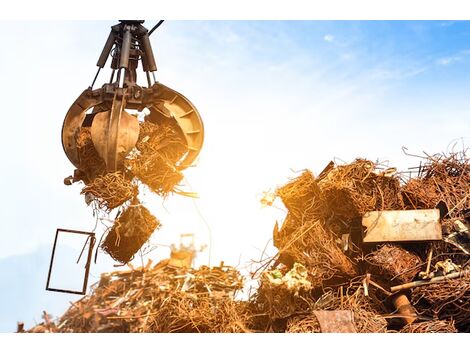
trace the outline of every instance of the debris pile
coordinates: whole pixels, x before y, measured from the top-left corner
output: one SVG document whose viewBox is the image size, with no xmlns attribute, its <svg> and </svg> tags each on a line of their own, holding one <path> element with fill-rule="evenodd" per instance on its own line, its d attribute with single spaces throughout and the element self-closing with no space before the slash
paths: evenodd
<svg viewBox="0 0 470 352">
<path fill-rule="evenodd" d="M 93 293 L 74 303 L 64 315 L 55 322 L 49 319 L 28 331 L 31 332 L 247 332 L 248 311 L 245 302 L 234 300 L 234 294 L 243 287 L 243 281 L 239 273 L 234 268 L 225 266 L 209 268 L 204 266 L 196 270 L 171 266 L 165 261 L 153 266 L 150 261 L 145 267 L 131 270 L 104 274 L 93 289 Z"/>
<path fill-rule="evenodd" d="M 30 331 L 85 332 L 111 331 L 132 332 L 411 332 L 470 332 L 470 160 L 463 154 L 426 156 L 413 177 L 362 159 L 343 165 L 331 164 L 316 177 L 308 169 L 276 191 L 288 211 L 282 225 L 274 224 L 273 241 L 279 252 L 258 270 L 258 287 L 246 300 L 234 300 L 234 294 L 243 288 L 243 281 L 235 268 L 223 267 L 193 269 L 169 265 L 170 261 L 129 271 L 104 274 L 91 295 L 75 303 L 57 322 L 46 321 Z M 108 250 L 117 242 L 126 240 L 130 233 L 141 233 L 144 238 L 160 224 L 137 202 L 123 212 L 105 241 Z M 114 254 L 117 259 L 125 262 L 130 258 L 127 254 Z"/>
<path fill-rule="evenodd" d="M 330 164 L 316 178 L 308 169 L 276 191 L 288 211 L 282 226 L 276 224 L 273 236 L 274 244 L 279 250 L 269 271 L 263 273 L 259 290 L 252 300 L 257 312 L 267 316 L 265 331 L 306 332 L 328 331 L 328 327 L 322 326 L 320 311 L 329 311 L 333 320 L 345 318 L 338 312 L 346 310 L 352 312 L 351 320 L 356 332 L 430 332 L 470 331 L 470 258 L 469 253 L 470 163 L 464 152 L 426 156 L 413 177 L 404 178 L 404 174 L 363 159 L 358 159 L 347 165 Z M 310 284 L 294 292 L 266 283 L 265 274 L 281 277 L 300 265 L 304 269 L 303 274 Z"/>
</svg>

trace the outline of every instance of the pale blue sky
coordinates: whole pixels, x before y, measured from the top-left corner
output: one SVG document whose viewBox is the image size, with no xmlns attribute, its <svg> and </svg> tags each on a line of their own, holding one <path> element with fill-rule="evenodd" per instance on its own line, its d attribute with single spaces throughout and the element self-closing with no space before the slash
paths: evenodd
<svg viewBox="0 0 470 352">
<path fill-rule="evenodd" d="M 170 245 L 182 232 L 195 232 L 198 243 L 207 243 L 212 233 L 212 264 L 222 261 L 235 265 L 259 258 L 260 252 L 270 238 L 275 219 L 283 219 L 283 211 L 260 207 L 259 194 L 285 182 L 297 169 L 310 168 L 317 173 L 334 157 L 350 162 L 356 157 L 389 160 L 391 165 L 406 168 L 416 162 L 402 156 L 401 147 L 406 146 L 413 152 L 438 152 L 446 149 L 451 140 L 470 137 L 470 22 L 447 22 L 276 21 L 242 22 L 167 21 L 151 38 L 159 69 L 156 79 L 186 95 L 196 106 L 205 122 L 206 138 L 198 165 L 186 172 L 187 180 L 200 197 L 195 208 L 193 200 L 172 196 L 163 204 L 156 196 L 148 195 L 143 200 L 164 225 L 151 241 Z M 63 119 L 69 106 L 94 77 L 97 59 L 113 21 L 38 22 L 0 22 L 0 42 L 4 50 L 0 58 L 0 95 L 4 100 L 1 144 L 4 156 L 1 178 L 3 198 L 0 208 L 0 260 L 10 264 L 1 266 L 2 275 L 9 278 L 18 270 L 18 280 L 0 281 L 2 295 L 27 299 L 28 305 L 13 301 L 0 300 L 0 331 L 14 330 L 17 319 L 30 323 L 45 309 L 59 315 L 74 297 L 44 292 L 48 254 L 57 227 L 91 230 L 94 225 L 91 210 L 85 206 L 79 186 L 65 187 L 61 181 L 74 170 L 62 150 L 60 134 Z M 93 282 L 101 271 L 112 269 L 111 262 L 101 255 L 99 265 L 93 268 Z M 156 259 L 167 254 L 168 250 L 163 247 L 150 256 Z M 199 263 L 208 263 L 207 251 L 199 256 Z M 18 268 L 29 260 L 35 262 L 20 272 Z M 149 21 L 145 24 L 149 27 L 156 21 Z"/>
</svg>

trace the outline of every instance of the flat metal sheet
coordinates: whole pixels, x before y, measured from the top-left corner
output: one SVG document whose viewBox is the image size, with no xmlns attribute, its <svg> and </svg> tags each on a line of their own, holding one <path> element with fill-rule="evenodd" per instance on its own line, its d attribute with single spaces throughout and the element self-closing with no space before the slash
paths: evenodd
<svg viewBox="0 0 470 352">
<path fill-rule="evenodd" d="M 363 242 L 389 242 L 412 241 L 442 240 L 442 231 L 440 221 L 440 214 L 438 209 L 424 209 L 422 210 L 377 211 L 368 212 L 363 216 L 362 223 L 366 228 L 363 238 Z"/>
<path fill-rule="evenodd" d="M 357 333 L 353 321 L 353 312 L 346 310 L 335 310 L 333 311 L 313 311 L 314 314 L 319 321 L 320 327 L 322 333 Z"/>
</svg>

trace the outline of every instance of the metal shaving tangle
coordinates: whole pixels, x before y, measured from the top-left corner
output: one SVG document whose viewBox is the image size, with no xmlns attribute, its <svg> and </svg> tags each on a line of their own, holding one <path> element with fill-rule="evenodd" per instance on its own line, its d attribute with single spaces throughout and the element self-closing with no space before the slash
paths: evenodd
<svg viewBox="0 0 470 352">
<path fill-rule="evenodd" d="M 469 330 L 470 316 L 470 276 L 466 275 L 460 278 L 449 280 L 439 283 L 415 288 L 412 293 L 412 303 L 418 306 L 420 314 L 425 314 L 432 317 L 437 317 L 440 319 L 452 319 L 456 325 L 464 325 Z"/>
<path fill-rule="evenodd" d="M 187 153 L 187 148 L 183 137 L 176 131 L 174 126 L 169 123 L 158 125 L 148 122 L 142 122 L 138 141 L 136 145 L 136 153 L 125 160 L 125 165 L 130 171 L 136 177 L 149 187 L 152 191 L 161 196 L 165 196 L 174 191 L 176 186 L 182 181 L 183 177 L 181 172 L 177 167 L 177 162 Z"/>
<path fill-rule="evenodd" d="M 470 208 L 470 160 L 465 151 L 458 153 L 438 154 L 424 158 L 424 164 L 420 166 L 417 176 L 408 180 L 403 188 L 404 199 L 408 207 L 412 209 L 429 208 L 435 208 L 440 202 L 444 203 L 448 211 L 447 216 L 453 218 L 458 218 L 462 216 L 464 211 Z"/>
<path fill-rule="evenodd" d="M 137 196 L 138 192 L 138 187 L 125 177 L 122 172 L 118 171 L 113 173 L 108 173 L 102 176 L 98 176 L 89 183 L 82 189 L 81 194 L 87 194 L 92 195 L 95 200 L 97 201 L 99 208 L 109 211 L 123 204 L 127 201 Z"/>
<path fill-rule="evenodd" d="M 334 215 L 342 217 L 349 221 L 369 211 L 378 210 L 391 210 L 403 208 L 403 201 L 401 196 L 399 179 L 395 176 L 390 176 L 380 173 L 376 168 L 376 164 L 370 161 L 362 159 L 357 159 L 353 162 L 346 165 L 340 165 L 328 172 L 324 178 L 318 182 L 320 188 L 327 203 Z"/>
<path fill-rule="evenodd" d="M 412 281 L 421 269 L 421 265 L 423 262 L 419 256 L 397 245 L 385 244 L 375 251 L 369 254 L 365 258 L 366 262 L 371 264 L 371 271 L 378 274 L 382 278 L 389 280 L 394 280 L 400 283 L 404 283 Z"/>
</svg>

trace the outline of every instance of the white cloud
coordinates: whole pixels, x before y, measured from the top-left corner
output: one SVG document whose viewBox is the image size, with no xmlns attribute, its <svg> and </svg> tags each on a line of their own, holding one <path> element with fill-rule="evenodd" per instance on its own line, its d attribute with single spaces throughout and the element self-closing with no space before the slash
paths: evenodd
<svg viewBox="0 0 470 352">
<path fill-rule="evenodd" d="M 335 37 L 331 34 L 327 34 L 322 38 L 327 42 L 333 42 L 335 39 Z"/>
<path fill-rule="evenodd" d="M 460 56 L 451 56 L 449 57 L 444 57 L 437 60 L 437 64 L 439 65 L 446 66 L 450 65 L 456 62 L 462 61 L 464 59 Z"/>
<path fill-rule="evenodd" d="M 384 81 L 387 80 L 398 80 L 410 78 L 420 74 L 428 70 L 429 66 L 422 66 L 420 67 L 415 67 L 393 68 L 384 68 L 378 67 L 370 70 L 370 78 L 374 80 Z"/>
<path fill-rule="evenodd" d="M 438 25 L 440 27 L 449 27 L 455 24 L 457 22 L 455 21 L 442 21 L 444 22 L 439 22 Z"/>
</svg>

